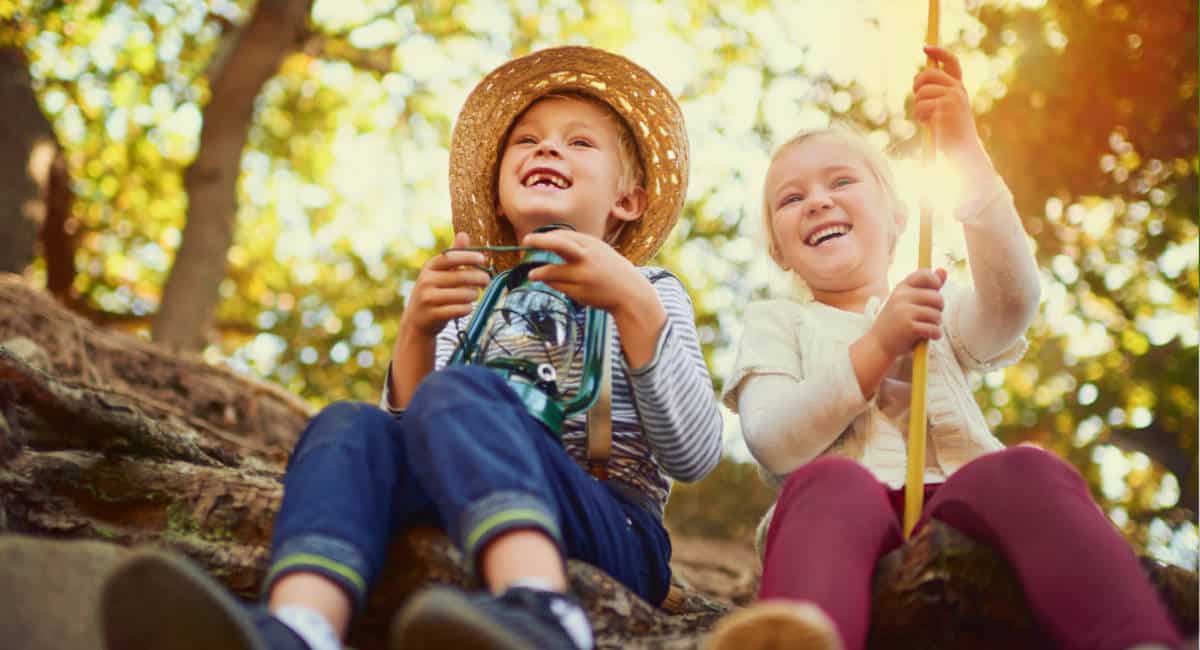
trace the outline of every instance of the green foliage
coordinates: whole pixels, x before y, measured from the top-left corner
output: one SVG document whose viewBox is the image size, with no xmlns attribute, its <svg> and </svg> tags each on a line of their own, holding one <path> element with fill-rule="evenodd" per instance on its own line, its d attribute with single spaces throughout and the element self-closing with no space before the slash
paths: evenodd
<svg viewBox="0 0 1200 650">
<path fill-rule="evenodd" d="M 1197 227 L 1197 8 L 1195 3 L 1050 3 L 1037 10 L 980 12 L 988 31 L 979 46 L 985 54 L 1015 57 L 1015 67 L 1005 79 L 1006 91 L 980 119 L 992 154 L 1013 190 L 1045 273 L 1043 315 L 1030 335 L 1032 345 L 1023 363 L 1008 371 L 1003 384 L 988 382 L 979 395 L 999 433 L 1011 442 L 1031 439 L 1073 460 L 1097 487 L 1106 510 L 1138 543 L 1162 547 L 1180 520 L 1195 516 L 1197 488 L 1197 294 L 1200 283 L 1196 259 L 1200 236 Z M 1110 444 L 1145 453 L 1122 458 Z M 1191 514 L 1171 511 L 1177 499 Z M 1190 35 L 1175 32 L 1179 25 L 1191 26 Z"/>
<path fill-rule="evenodd" d="M 758 240 L 758 186 L 768 151 L 798 128 L 837 118 L 859 124 L 884 146 L 906 142 L 916 131 L 903 112 L 904 77 L 916 70 L 922 17 L 895 3 L 839 8 L 748 0 L 603 3 L 542 0 L 498 2 L 322 1 L 314 7 L 312 33 L 261 92 L 242 162 L 236 239 L 229 253 L 219 309 L 220 334 L 204 355 L 275 381 L 318 405 L 342 398 L 376 400 L 405 297 L 424 260 L 450 243 L 446 152 L 455 111 L 479 77 L 512 55 L 559 43 L 593 44 L 624 52 L 653 71 L 680 97 L 688 121 L 693 170 L 684 217 L 656 261 L 680 273 L 693 297 L 706 356 L 717 382 L 729 368 L 745 301 L 766 294 L 773 282 Z M 1016 196 L 1043 270 L 1045 304 L 1024 363 L 980 380 L 978 396 L 993 426 L 1007 442 L 1033 440 L 1064 455 L 1084 472 L 1105 509 L 1137 542 L 1172 560 L 1195 565 L 1196 515 L 1168 511 L 1179 501 L 1195 509 L 1197 377 L 1196 10 L 1194 3 L 1050 2 L 1029 10 L 1031 3 L 987 2 L 972 14 L 947 6 L 943 34 L 978 74 L 975 97 L 985 141 Z M 25 47 L 41 103 L 67 153 L 75 200 L 69 228 L 78 236 L 76 294 L 95 310 L 137 320 L 155 309 L 186 218 L 182 174 L 195 155 L 208 88 L 205 73 L 252 11 L 253 2 L 0 0 L 0 43 Z M 671 516 L 741 532 L 761 511 L 749 467 L 726 463 L 711 482 L 681 488 Z M 754 508 L 698 494 L 712 485 L 715 494 L 754 494 Z M 1125 455 L 1108 443 L 1146 452 Z"/>
<path fill-rule="evenodd" d="M 776 498 L 778 490 L 768 485 L 760 475 L 755 465 L 738 462 L 726 457 L 703 481 L 693 484 L 678 484 L 674 486 L 665 516 L 666 524 L 673 533 L 709 537 L 737 539 L 747 541 L 753 540 L 755 531 L 762 517 Z"/>
</svg>

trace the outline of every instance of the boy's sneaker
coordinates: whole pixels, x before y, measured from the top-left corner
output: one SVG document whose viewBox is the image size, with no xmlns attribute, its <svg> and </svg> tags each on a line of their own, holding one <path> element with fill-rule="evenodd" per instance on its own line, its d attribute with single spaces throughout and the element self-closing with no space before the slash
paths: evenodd
<svg viewBox="0 0 1200 650">
<path fill-rule="evenodd" d="M 307 645 L 284 625 L 269 615 L 264 608 L 247 608 L 203 571 L 182 557 L 154 550 L 139 552 L 120 565 L 107 580 L 102 593 L 101 616 L 106 648 L 112 650 L 307 650 Z"/>
<path fill-rule="evenodd" d="M 756 603 L 721 619 L 715 627 L 705 646 L 705 650 L 770 650 L 774 649 L 805 650 L 843 650 L 843 644 L 832 620 L 816 605 L 804 602 L 769 601 Z"/>
<path fill-rule="evenodd" d="M 448 587 L 433 587 L 418 593 L 393 621 L 389 647 L 393 650 L 410 650 L 422 648 L 449 648 L 471 650 L 591 650 L 593 643 L 591 627 L 582 609 L 574 599 L 562 593 L 513 586 L 497 597 L 487 594 L 470 594 Z"/>
</svg>

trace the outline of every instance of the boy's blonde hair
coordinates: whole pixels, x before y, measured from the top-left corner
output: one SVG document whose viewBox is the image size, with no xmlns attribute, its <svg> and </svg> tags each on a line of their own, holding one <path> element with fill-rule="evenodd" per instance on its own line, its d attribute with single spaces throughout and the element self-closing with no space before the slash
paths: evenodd
<svg viewBox="0 0 1200 650">
<path fill-rule="evenodd" d="M 906 208 L 899 195 L 889 161 L 877 147 L 870 143 L 860 131 L 851 126 L 842 123 L 823 128 L 800 131 L 777 148 L 770 159 L 768 170 L 773 166 L 781 155 L 787 151 L 808 141 L 820 138 L 838 142 L 861 154 L 868 168 L 887 195 L 892 209 L 895 215 L 902 218 L 906 216 Z M 772 221 L 773 212 L 770 198 L 764 181 L 762 212 L 764 230 L 769 254 L 774 262 L 782 269 L 788 270 L 773 228 Z M 896 242 L 900 234 L 899 226 L 892 230 L 891 252 L 895 249 Z M 890 223 L 896 223 L 894 218 Z"/>
</svg>

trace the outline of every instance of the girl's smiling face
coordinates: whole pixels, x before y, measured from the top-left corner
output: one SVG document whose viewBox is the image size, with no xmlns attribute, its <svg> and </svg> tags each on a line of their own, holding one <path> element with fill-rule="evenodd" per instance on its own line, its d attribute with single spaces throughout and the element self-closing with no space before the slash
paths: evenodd
<svg viewBox="0 0 1200 650">
<path fill-rule="evenodd" d="M 886 294 L 891 252 L 904 218 L 862 153 L 848 143 L 835 138 L 818 135 L 789 146 L 777 155 L 768 169 L 764 197 L 778 263 L 799 275 L 821 302 L 839 302 L 822 300 L 822 295 L 866 290 L 873 295 Z"/>
</svg>

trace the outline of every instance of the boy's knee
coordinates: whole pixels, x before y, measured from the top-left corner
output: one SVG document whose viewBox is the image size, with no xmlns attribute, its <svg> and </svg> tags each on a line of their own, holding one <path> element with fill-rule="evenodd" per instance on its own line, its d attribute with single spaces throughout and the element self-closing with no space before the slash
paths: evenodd
<svg viewBox="0 0 1200 650">
<path fill-rule="evenodd" d="M 297 443 L 292 455 L 293 460 L 314 448 L 332 443 L 343 444 L 356 444 L 366 441 L 370 446 L 370 440 L 387 435 L 392 416 L 374 405 L 363 402 L 341 401 L 329 405 L 312 418 Z"/>
<path fill-rule="evenodd" d="M 492 401 L 506 399 L 511 395 L 511 391 L 498 373 L 478 366 L 452 365 L 430 374 L 419 384 L 411 400 L 406 416 L 418 418 L 450 408 L 460 408 L 466 405 L 479 404 Z"/>
<path fill-rule="evenodd" d="M 368 429 L 378 427 L 368 426 L 387 422 L 392 416 L 375 406 L 364 402 L 346 401 L 340 401 L 331 404 L 324 408 L 313 417 L 306 430 L 306 434 L 315 436 L 340 435 L 344 432 Z"/>
<path fill-rule="evenodd" d="M 322 409 L 314 416 L 313 421 L 322 421 L 343 422 L 356 420 L 365 417 L 371 417 L 380 412 L 380 409 L 365 402 L 344 400 L 331 403 Z"/>
</svg>

